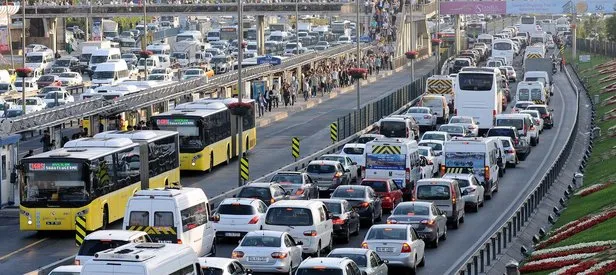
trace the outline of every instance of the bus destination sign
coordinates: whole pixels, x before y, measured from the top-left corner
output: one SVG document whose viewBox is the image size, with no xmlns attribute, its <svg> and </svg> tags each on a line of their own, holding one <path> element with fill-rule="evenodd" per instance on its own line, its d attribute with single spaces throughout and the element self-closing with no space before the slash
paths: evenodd
<svg viewBox="0 0 616 275">
<path fill-rule="evenodd" d="M 170 118 L 172 119 L 158 119 L 156 120 L 156 124 L 160 126 L 185 126 L 189 125 L 191 126 L 195 124 L 194 120 L 188 119 L 174 118 Z"/>
<path fill-rule="evenodd" d="M 53 162 L 55 163 L 29 163 L 29 169 L 32 171 L 78 171 L 79 169 L 79 164 L 77 163 L 57 162 Z"/>
</svg>

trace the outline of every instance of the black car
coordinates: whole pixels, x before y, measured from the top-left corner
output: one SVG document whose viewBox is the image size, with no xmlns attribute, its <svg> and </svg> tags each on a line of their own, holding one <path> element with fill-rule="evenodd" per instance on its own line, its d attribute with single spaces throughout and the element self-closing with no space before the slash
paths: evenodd
<svg viewBox="0 0 616 275">
<path fill-rule="evenodd" d="M 327 208 L 327 209 L 333 216 L 332 223 L 333 221 L 333 230 L 334 236 L 341 239 L 344 243 L 348 243 L 351 235 L 358 235 L 360 232 L 360 217 L 358 213 L 351 205 L 347 200 L 341 199 L 317 199 L 323 202 Z"/>
<path fill-rule="evenodd" d="M 380 198 L 372 188 L 368 186 L 349 185 L 345 186 L 340 186 L 335 189 L 331 196 L 332 199 L 344 199 L 358 212 L 360 219 L 366 222 L 369 226 L 373 225 L 376 221 L 380 221 L 382 218 L 382 203 Z"/>
<path fill-rule="evenodd" d="M 289 199 L 294 200 L 307 200 L 319 198 L 319 191 L 315 181 L 305 172 L 287 171 L 282 171 L 273 176 L 270 181 L 273 183 L 279 183 L 284 190 L 290 192 Z"/>
<path fill-rule="evenodd" d="M 510 137 L 512 139 L 514 148 L 516 150 L 516 154 L 519 160 L 525 160 L 530 153 L 531 149 L 531 145 L 523 139 L 519 137 L 518 132 L 516 128 L 511 126 L 497 126 L 489 129 L 486 135 L 487 137 L 498 136 Z"/>
<path fill-rule="evenodd" d="M 246 185 L 240 190 L 239 194 L 233 197 L 242 198 L 251 198 L 260 199 L 268 206 L 277 201 L 289 199 L 289 192 L 283 189 L 279 184 L 273 183 L 251 183 Z"/>
</svg>

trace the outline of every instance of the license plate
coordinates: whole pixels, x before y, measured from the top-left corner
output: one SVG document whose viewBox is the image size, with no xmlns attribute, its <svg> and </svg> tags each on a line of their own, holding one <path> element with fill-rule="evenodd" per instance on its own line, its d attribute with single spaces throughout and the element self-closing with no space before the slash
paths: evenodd
<svg viewBox="0 0 616 275">
<path fill-rule="evenodd" d="M 391 252 L 389 253 L 393 252 L 393 247 L 377 247 L 376 250 L 378 252 Z"/>
<path fill-rule="evenodd" d="M 319 187 L 319 190 L 324 191 L 328 190 L 328 187 Z"/>
<path fill-rule="evenodd" d="M 47 220 L 46 225 L 59 225 L 62 223 L 59 221 L 48 221 Z"/>
<path fill-rule="evenodd" d="M 225 233 L 225 236 L 228 237 L 240 237 L 241 234 L 239 233 Z"/>
<path fill-rule="evenodd" d="M 262 262 L 267 260 L 267 258 L 265 257 L 248 257 L 248 261 L 257 262 Z"/>
</svg>

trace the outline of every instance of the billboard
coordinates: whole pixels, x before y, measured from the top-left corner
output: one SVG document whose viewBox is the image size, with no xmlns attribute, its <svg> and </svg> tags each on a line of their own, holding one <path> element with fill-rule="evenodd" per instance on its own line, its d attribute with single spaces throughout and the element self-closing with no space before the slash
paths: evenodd
<svg viewBox="0 0 616 275">
<path fill-rule="evenodd" d="M 574 6 L 578 14 L 579 13 L 616 13 L 616 1 L 612 0 L 535 0 L 506 0 L 506 14 L 563 14 L 572 13 Z"/>
<path fill-rule="evenodd" d="M 507 5 L 505 1 L 483 1 L 479 2 L 467 1 L 446 1 L 448 2 L 442 1 L 440 3 L 440 10 L 441 14 L 505 14 Z"/>
</svg>

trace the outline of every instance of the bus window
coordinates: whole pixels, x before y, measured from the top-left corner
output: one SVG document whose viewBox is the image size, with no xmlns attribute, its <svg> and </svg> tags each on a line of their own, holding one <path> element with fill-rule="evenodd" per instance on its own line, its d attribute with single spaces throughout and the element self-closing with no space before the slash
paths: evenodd
<svg viewBox="0 0 616 275">
<path fill-rule="evenodd" d="M 492 90 L 494 78 L 493 74 L 481 74 L 466 73 L 462 74 L 458 74 L 458 78 L 461 90 L 476 91 L 487 91 Z"/>
</svg>

